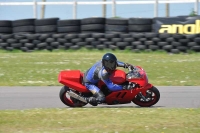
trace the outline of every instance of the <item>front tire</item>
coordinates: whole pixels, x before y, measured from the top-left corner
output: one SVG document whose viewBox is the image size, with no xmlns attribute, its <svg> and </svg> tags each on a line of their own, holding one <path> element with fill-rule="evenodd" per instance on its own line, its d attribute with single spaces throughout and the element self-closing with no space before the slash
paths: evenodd
<svg viewBox="0 0 200 133">
<path fill-rule="evenodd" d="M 73 91 L 71 90 L 66 86 L 63 86 L 60 91 L 59 96 L 61 101 L 66 105 L 70 107 L 82 107 L 86 105 L 88 103 L 85 103 L 72 97 L 67 94 L 68 91 Z"/>
<path fill-rule="evenodd" d="M 147 101 L 145 101 L 138 95 L 136 95 L 134 99 L 133 98 L 132 102 L 139 106 L 144 107 L 149 107 L 154 105 L 158 102 L 160 98 L 160 94 L 159 90 L 155 87 L 153 85 L 153 87 L 147 90 L 146 93 L 145 99 L 146 97 Z"/>
</svg>

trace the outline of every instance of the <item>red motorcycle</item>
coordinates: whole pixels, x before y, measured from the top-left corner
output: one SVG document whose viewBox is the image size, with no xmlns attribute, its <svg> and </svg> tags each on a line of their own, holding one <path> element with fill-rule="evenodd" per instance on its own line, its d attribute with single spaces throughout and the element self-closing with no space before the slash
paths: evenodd
<svg viewBox="0 0 200 133">
<path fill-rule="evenodd" d="M 113 83 L 118 84 L 123 84 L 127 82 L 129 83 L 133 83 L 133 88 L 129 90 L 111 91 L 109 90 L 105 84 L 101 81 L 99 81 L 97 85 L 105 95 L 106 99 L 104 104 L 110 105 L 123 104 L 131 103 L 132 102 L 139 106 L 144 107 L 149 107 L 155 104 L 159 101 L 160 97 L 160 93 L 158 89 L 148 82 L 148 78 L 146 73 L 144 69 L 143 68 L 139 66 L 135 66 L 134 68 L 128 68 L 128 72 L 127 73 L 124 71 L 119 69 L 115 70 L 113 74 L 110 77 Z M 82 82 L 84 73 L 78 70 L 64 70 L 59 73 L 58 80 L 60 83 L 64 85 L 61 89 L 60 92 L 59 97 L 60 95 L 60 100 L 66 105 L 70 107 L 82 107 L 89 103 L 83 98 L 92 96 L 92 93 L 84 86 Z"/>
</svg>

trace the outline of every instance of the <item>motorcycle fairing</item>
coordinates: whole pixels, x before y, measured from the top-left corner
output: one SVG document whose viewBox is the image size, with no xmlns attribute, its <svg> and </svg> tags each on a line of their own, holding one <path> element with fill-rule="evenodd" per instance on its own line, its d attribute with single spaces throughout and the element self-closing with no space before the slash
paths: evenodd
<svg viewBox="0 0 200 133">
<path fill-rule="evenodd" d="M 121 104 L 130 103 L 136 94 L 132 94 L 132 93 L 136 93 L 129 90 L 123 90 L 121 91 L 116 91 L 111 93 L 107 96 L 106 97 L 106 103 L 110 105 L 117 104 Z"/>
<path fill-rule="evenodd" d="M 148 82 L 148 78 L 144 69 L 143 70 L 140 66 L 136 66 L 134 71 L 130 72 L 126 75 L 126 79 L 127 81 L 135 83 L 140 85 L 141 89 L 142 88 L 146 86 L 147 86 Z M 133 76 L 132 79 L 129 75 L 134 73 L 138 73 L 139 76 L 135 77 L 137 76 Z"/>
<path fill-rule="evenodd" d="M 126 73 L 123 71 L 118 69 L 114 71 L 110 76 L 110 80 L 115 84 L 121 84 L 125 82 L 126 80 Z"/>
<path fill-rule="evenodd" d="M 83 85 L 82 84 L 83 74 L 79 71 L 81 70 L 63 70 L 65 71 L 61 71 L 59 74 L 58 79 L 59 82 L 69 87 L 70 88 L 71 88 L 80 92 L 91 92 Z"/>
</svg>

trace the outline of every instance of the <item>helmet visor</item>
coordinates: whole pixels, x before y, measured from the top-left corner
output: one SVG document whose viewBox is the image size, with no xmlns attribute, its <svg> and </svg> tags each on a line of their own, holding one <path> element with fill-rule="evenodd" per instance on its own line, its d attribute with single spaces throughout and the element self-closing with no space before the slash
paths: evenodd
<svg viewBox="0 0 200 133">
<path fill-rule="evenodd" d="M 109 70 L 115 70 L 116 68 L 116 61 L 104 60 L 103 61 L 104 67 Z"/>
</svg>

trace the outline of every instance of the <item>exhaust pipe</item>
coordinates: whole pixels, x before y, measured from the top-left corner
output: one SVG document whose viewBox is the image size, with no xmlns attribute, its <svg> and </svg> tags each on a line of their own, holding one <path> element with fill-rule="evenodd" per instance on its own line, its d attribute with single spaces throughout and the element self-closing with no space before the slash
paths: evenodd
<svg viewBox="0 0 200 133">
<path fill-rule="evenodd" d="M 70 91 L 68 92 L 67 92 L 69 96 L 70 96 L 85 103 L 89 103 L 84 99 L 85 98 L 71 91 Z"/>
</svg>

